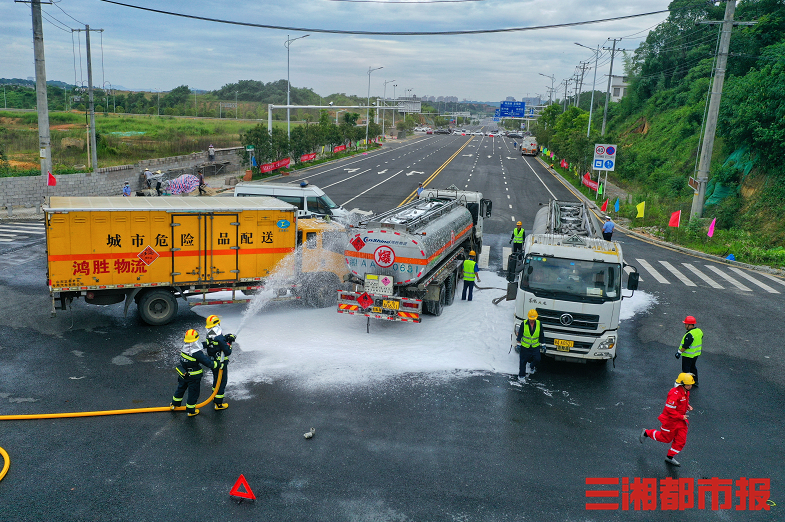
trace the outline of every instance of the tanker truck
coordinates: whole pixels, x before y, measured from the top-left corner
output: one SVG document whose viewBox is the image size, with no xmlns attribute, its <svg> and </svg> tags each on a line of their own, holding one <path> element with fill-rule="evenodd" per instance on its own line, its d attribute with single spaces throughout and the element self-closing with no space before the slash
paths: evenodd
<svg viewBox="0 0 785 522">
<path fill-rule="evenodd" d="M 472 249 L 479 254 L 482 247 L 483 219 L 491 216 L 492 204 L 478 192 L 462 191 L 453 186 L 445 190 L 426 190 L 412 202 L 361 221 L 349 231 L 349 240 L 344 253 L 349 272 L 344 281 L 351 284 L 351 290 L 339 290 L 337 312 L 383 320 L 420 323 L 424 312 L 437 316 L 441 315 L 445 306 L 453 302 L 459 280 L 462 276 L 462 262 Z"/>
<path fill-rule="evenodd" d="M 621 289 L 623 274 L 629 269 L 627 290 L 637 290 L 638 280 L 637 269 L 625 263 L 619 242 L 603 240 L 599 222 L 583 202 L 554 201 L 537 212 L 532 230 L 524 244 L 524 252 L 511 255 L 508 262 L 508 285 L 507 300 L 515 300 L 515 312 L 511 343 L 518 350 L 516 339 L 519 328 L 531 309 L 535 309 L 545 334 L 545 343 L 540 348 L 541 353 L 557 360 L 585 363 L 590 360 L 605 361 L 616 357 L 620 308 L 623 297 Z"/>
</svg>

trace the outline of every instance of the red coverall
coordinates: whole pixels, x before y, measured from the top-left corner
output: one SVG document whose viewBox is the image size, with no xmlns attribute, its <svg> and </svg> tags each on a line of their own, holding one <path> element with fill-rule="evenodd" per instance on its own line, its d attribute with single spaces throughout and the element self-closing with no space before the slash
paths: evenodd
<svg viewBox="0 0 785 522">
<path fill-rule="evenodd" d="M 678 385 L 670 390 L 662 414 L 657 418 L 661 423 L 661 430 L 646 430 L 646 435 L 653 440 L 665 443 L 673 442 L 667 454 L 667 456 L 672 458 L 682 450 L 686 443 L 688 428 L 688 421 L 683 418 L 688 410 L 690 392 L 685 389 L 682 385 Z"/>
</svg>

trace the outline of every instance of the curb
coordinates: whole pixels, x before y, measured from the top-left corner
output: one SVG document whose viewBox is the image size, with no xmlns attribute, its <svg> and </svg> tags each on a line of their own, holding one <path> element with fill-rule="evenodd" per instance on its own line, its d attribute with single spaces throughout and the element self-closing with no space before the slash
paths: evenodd
<svg viewBox="0 0 785 522">
<path fill-rule="evenodd" d="M 641 234 L 621 225 L 615 224 L 616 228 L 626 234 L 641 240 L 663 247 L 712 261 L 749 270 L 758 271 L 772 275 L 781 277 L 785 277 L 785 270 L 775 268 L 765 265 L 754 265 L 733 260 L 728 260 L 719 256 L 691 249 L 662 240 Z M 537 159 L 547 170 L 560 179 L 571 188 L 573 188 L 571 183 L 565 179 L 562 175 L 554 170 L 538 156 Z M 584 195 L 580 191 L 574 192 L 577 196 L 592 209 L 600 213 L 599 206 Z"/>
</svg>

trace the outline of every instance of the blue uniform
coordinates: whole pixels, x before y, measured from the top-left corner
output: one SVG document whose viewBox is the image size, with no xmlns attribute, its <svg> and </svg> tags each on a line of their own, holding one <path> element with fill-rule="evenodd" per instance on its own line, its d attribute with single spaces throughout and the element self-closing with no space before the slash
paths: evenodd
<svg viewBox="0 0 785 522">
<path fill-rule="evenodd" d="M 181 351 L 179 364 L 175 368 L 178 374 L 178 386 L 172 400 L 172 405 L 176 407 L 181 406 L 186 391 L 188 392 L 188 396 L 186 404 L 186 411 L 190 414 L 195 413 L 195 408 L 199 398 L 201 381 L 203 373 L 202 366 L 212 369 L 217 367 L 218 363 L 211 359 L 200 349 L 190 354 L 185 353 L 185 351 Z"/>
<path fill-rule="evenodd" d="M 212 369 L 213 377 L 213 391 L 218 380 L 219 369 L 223 366 L 223 372 L 221 380 L 218 384 L 218 391 L 214 398 L 214 403 L 219 406 L 223 403 L 225 389 L 228 379 L 228 369 L 229 357 L 232 351 L 231 346 L 224 335 L 218 335 L 211 338 L 208 335 L 208 339 L 204 344 L 210 359 L 216 362 L 217 366 Z"/>
</svg>

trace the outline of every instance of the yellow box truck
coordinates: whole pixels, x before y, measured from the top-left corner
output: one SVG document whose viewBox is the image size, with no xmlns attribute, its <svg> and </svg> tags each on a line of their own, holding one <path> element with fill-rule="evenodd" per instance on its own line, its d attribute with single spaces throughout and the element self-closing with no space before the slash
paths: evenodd
<svg viewBox="0 0 785 522">
<path fill-rule="evenodd" d="M 147 324 L 157 325 L 169 323 L 177 314 L 179 297 L 192 305 L 246 302 L 248 297 L 236 298 L 237 290 L 249 294 L 265 289 L 274 291 L 276 300 L 303 299 L 315 306 L 324 307 L 336 303 L 336 286 L 347 272 L 342 249 L 348 237 L 343 225 L 318 219 L 297 219 L 295 207 L 275 198 L 263 197 L 234 198 L 218 197 L 53 197 L 45 208 L 47 241 L 47 278 L 52 300 L 52 311 L 65 308 L 75 298 L 83 297 L 87 303 L 105 305 L 125 302 L 125 311 L 134 300 L 140 316 Z M 232 291 L 232 300 L 208 300 L 208 294 L 218 291 Z"/>
</svg>

